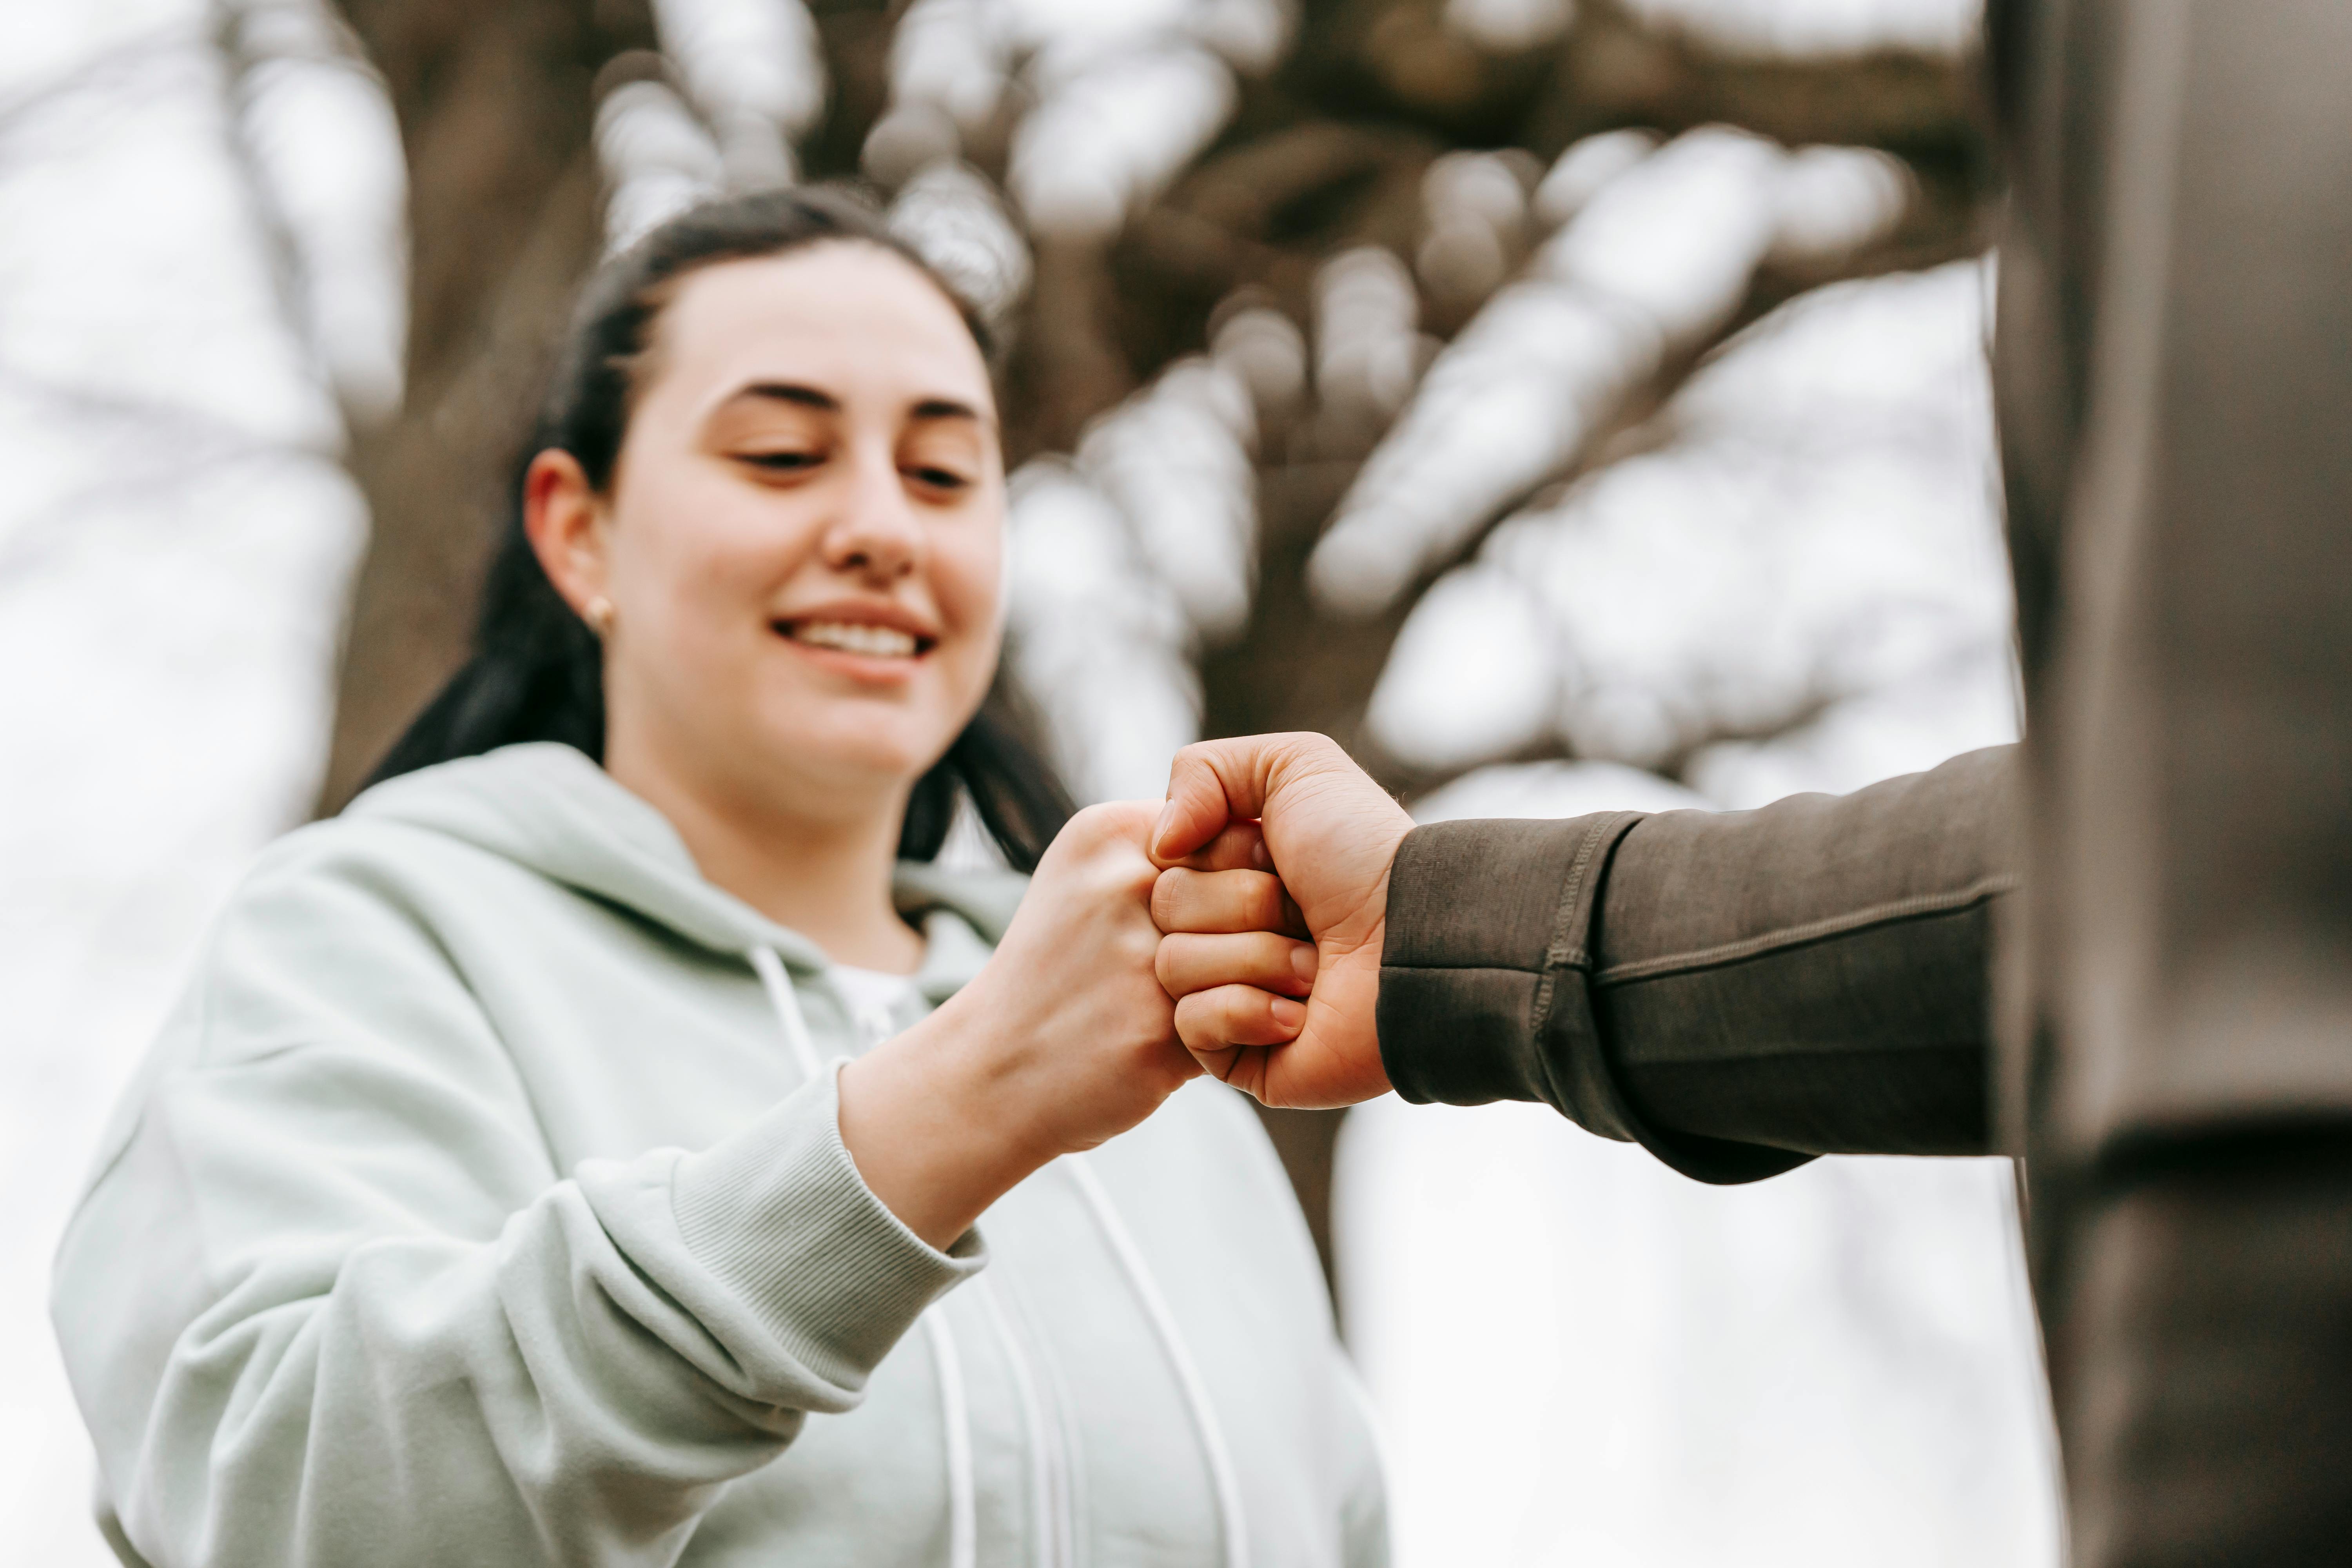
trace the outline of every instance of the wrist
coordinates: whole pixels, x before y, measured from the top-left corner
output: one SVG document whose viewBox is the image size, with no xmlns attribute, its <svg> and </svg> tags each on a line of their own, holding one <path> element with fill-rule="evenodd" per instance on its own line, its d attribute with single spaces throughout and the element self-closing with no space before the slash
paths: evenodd
<svg viewBox="0 0 2352 1568">
<path fill-rule="evenodd" d="M 920 1023 L 841 1070 L 839 1115 L 842 1139 L 868 1190 L 917 1235 L 942 1250 L 955 1241 L 1003 1194 L 1065 1151 L 1041 1111 L 1042 1097 L 1023 1093 L 1017 1055 L 1002 1029 L 968 988 Z"/>
</svg>

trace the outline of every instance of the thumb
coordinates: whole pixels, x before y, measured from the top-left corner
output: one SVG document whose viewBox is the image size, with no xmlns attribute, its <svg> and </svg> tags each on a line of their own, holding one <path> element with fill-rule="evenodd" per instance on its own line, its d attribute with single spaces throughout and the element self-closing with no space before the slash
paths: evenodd
<svg viewBox="0 0 2352 1568">
<path fill-rule="evenodd" d="M 1332 745 L 1325 736 L 1306 732 L 1244 737 L 1193 743 L 1178 752 L 1172 763 L 1167 797 L 1148 847 L 1152 858 L 1165 869 L 1202 847 L 1232 821 L 1258 819 L 1286 766 L 1296 761 L 1307 744 Z"/>
</svg>

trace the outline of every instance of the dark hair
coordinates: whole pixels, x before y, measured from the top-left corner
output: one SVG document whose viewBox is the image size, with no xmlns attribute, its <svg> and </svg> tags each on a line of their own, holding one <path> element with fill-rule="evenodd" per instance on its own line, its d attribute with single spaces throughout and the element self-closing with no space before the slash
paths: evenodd
<svg viewBox="0 0 2352 1568">
<path fill-rule="evenodd" d="M 368 781 L 373 784 L 433 764 L 527 741 L 562 742 L 602 762 L 605 733 L 601 643 L 549 582 L 523 530 L 520 479 L 535 454 L 551 448 L 571 453 L 599 491 L 610 483 L 633 408 L 635 366 L 651 344 L 653 327 L 677 281 L 697 269 L 725 261 L 778 255 L 824 241 L 854 240 L 890 250 L 929 277 L 960 310 L 985 357 L 992 352 L 990 334 L 975 310 L 920 257 L 889 233 L 871 208 L 843 192 L 795 188 L 705 203 L 658 226 L 600 268 L 587 284 L 561 354 L 541 421 L 517 468 L 511 518 L 485 583 L 472 657 L 395 742 Z M 911 793 L 898 848 L 901 858 L 929 861 L 944 843 L 961 792 L 1011 865 L 1029 871 L 1073 809 L 1067 795 L 1035 745 L 1015 695 L 1001 675 L 977 714 Z"/>
</svg>

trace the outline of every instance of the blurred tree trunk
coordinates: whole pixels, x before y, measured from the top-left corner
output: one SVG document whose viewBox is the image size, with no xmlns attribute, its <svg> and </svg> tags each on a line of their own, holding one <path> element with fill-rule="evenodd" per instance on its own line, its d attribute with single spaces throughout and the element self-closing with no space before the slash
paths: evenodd
<svg viewBox="0 0 2352 1568">
<path fill-rule="evenodd" d="M 465 657 L 478 584 L 505 508 L 508 469 L 533 419 L 540 382 L 576 285 L 601 252 L 600 181 L 593 143 L 595 75 L 618 53 L 656 44 L 646 0 L 341 0 L 341 8 L 383 78 L 400 125 L 408 172 L 412 299 L 404 407 L 385 423 L 354 432 L 350 465 L 369 501 L 373 528 L 348 624 L 321 811 L 339 809 L 418 710 Z"/>
</svg>

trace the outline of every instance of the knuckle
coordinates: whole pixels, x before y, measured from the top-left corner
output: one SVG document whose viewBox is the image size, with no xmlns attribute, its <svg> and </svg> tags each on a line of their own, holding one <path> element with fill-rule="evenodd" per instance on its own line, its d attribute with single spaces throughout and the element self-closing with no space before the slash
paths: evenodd
<svg viewBox="0 0 2352 1568">
<path fill-rule="evenodd" d="M 1178 874 L 1173 870 L 1160 873 L 1153 881 L 1148 907 L 1155 923 L 1164 931 L 1178 923 L 1181 919 L 1183 903 L 1181 891 L 1170 879 Z"/>
<path fill-rule="evenodd" d="M 1219 1047 L 1223 1042 L 1221 1021 L 1213 994 L 1196 993 L 1180 999 L 1174 1010 L 1176 1030 L 1190 1049 L 1212 1049 Z"/>
<path fill-rule="evenodd" d="M 1085 807 L 1073 816 L 1067 830 L 1075 832 L 1088 847 L 1097 848 L 1136 838 L 1135 812 L 1131 803 L 1097 803 Z"/>
</svg>

